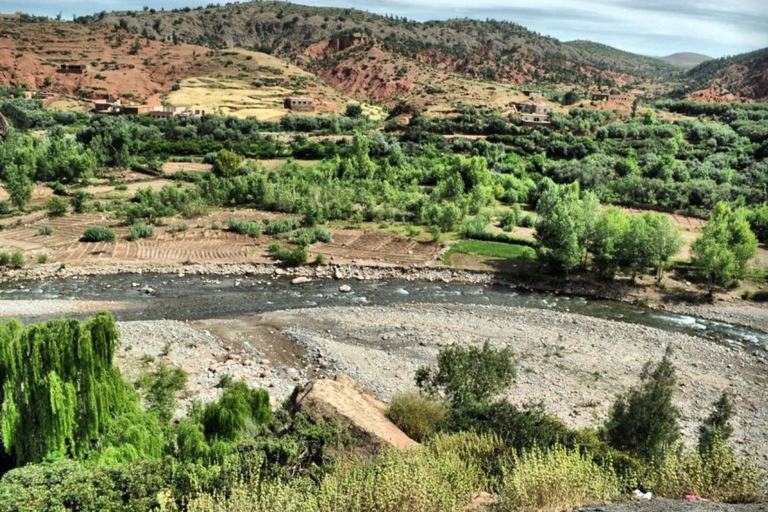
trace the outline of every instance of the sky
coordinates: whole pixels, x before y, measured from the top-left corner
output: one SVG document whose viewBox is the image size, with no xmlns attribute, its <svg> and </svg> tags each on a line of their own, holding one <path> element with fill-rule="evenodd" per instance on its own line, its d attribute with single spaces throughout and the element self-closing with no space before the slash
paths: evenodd
<svg viewBox="0 0 768 512">
<path fill-rule="evenodd" d="M 512 21 L 534 31 L 566 41 L 577 39 L 586 39 L 640 54 L 662 56 L 678 52 L 695 52 L 717 57 L 768 47 L 768 0 L 471 0 L 424 0 L 417 2 L 406 0 L 378 0 L 372 3 L 361 0 L 299 0 L 301 4 L 337 7 L 352 7 L 381 14 L 391 14 L 421 21 L 462 17 Z M 0 0 L 0 12 L 20 11 L 37 15 L 54 16 L 60 12 L 68 20 L 73 14 L 81 15 L 103 10 L 137 10 L 146 5 L 157 9 L 204 5 L 222 0 L 100 0 L 97 4 L 91 0 Z"/>
</svg>

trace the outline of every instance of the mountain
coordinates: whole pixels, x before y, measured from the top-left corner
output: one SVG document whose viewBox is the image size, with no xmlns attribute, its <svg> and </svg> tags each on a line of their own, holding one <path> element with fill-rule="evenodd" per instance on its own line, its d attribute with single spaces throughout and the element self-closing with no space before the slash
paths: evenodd
<svg viewBox="0 0 768 512">
<path fill-rule="evenodd" d="M 165 11 L 106 12 L 76 19 L 78 23 L 129 30 L 150 39 L 196 44 L 216 48 L 240 47 L 273 53 L 316 74 L 333 85 L 356 97 L 392 102 L 429 86 L 432 80 L 451 74 L 458 74 L 467 78 L 512 84 L 541 83 L 590 86 L 598 83 L 605 86 L 618 87 L 674 78 L 681 71 L 660 60 L 632 54 L 594 43 L 578 42 L 566 44 L 506 21 L 459 19 L 441 21 L 417 22 L 403 18 L 382 16 L 353 9 L 311 7 L 282 2 L 261 1 Z"/>
<path fill-rule="evenodd" d="M 688 52 L 680 52 L 659 58 L 662 60 L 675 66 L 688 69 L 688 68 L 692 68 L 707 61 L 712 60 L 712 57 L 698 53 Z"/>
<path fill-rule="evenodd" d="M 316 99 L 316 106 L 321 112 L 343 111 L 349 99 L 316 76 L 273 56 L 241 49 L 225 51 L 198 46 L 147 40 L 129 32 L 66 22 L 36 19 L 19 23 L 0 22 L 0 85 L 14 85 L 46 93 L 55 93 L 60 101 L 73 101 L 70 106 L 89 107 L 84 103 L 74 103 L 75 98 L 116 97 L 127 103 L 159 105 L 162 101 L 191 108 L 240 115 L 254 115 L 263 119 L 276 119 L 284 115 L 283 102 L 287 95 L 307 95 Z M 85 73 L 61 73 L 58 68 L 63 64 L 85 66 Z"/>
<path fill-rule="evenodd" d="M 696 99 L 718 101 L 725 101 L 732 99 L 768 100 L 768 48 L 751 52 L 707 61 L 688 71 L 685 76 L 688 85 L 686 91 L 689 98 Z"/>
</svg>

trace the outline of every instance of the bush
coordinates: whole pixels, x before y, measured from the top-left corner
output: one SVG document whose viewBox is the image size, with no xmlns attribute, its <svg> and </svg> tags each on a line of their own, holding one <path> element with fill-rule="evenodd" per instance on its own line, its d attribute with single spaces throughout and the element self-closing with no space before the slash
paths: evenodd
<svg viewBox="0 0 768 512">
<path fill-rule="evenodd" d="M 189 226 L 186 222 L 182 222 L 175 224 L 168 227 L 168 232 L 173 233 L 181 232 L 185 232 L 187 231 Z"/>
<path fill-rule="evenodd" d="M 6 251 L 0 251 L 0 266 L 8 266 L 10 262 L 10 255 L 11 254 Z"/>
<path fill-rule="evenodd" d="M 54 232 L 54 228 L 50 226 L 42 226 L 37 230 L 37 234 L 43 236 L 49 236 L 53 234 Z"/>
<path fill-rule="evenodd" d="M 46 253 L 41 253 L 37 255 L 37 260 L 38 264 L 46 264 L 48 261 L 48 254 Z"/>
<path fill-rule="evenodd" d="M 290 238 L 290 242 L 303 246 L 307 246 L 317 242 L 322 242 L 327 243 L 332 241 L 332 236 L 329 230 L 322 228 L 317 228 L 313 229 L 299 229 L 294 236 Z"/>
<path fill-rule="evenodd" d="M 297 230 L 300 226 L 300 222 L 298 219 L 288 218 L 272 221 L 268 221 L 265 228 L 264 232 L 268 235 L 275 235 L 292 231 Z"/>
<path fill-rule="evenodd" d="M 127 240 L 134 241 L 138 239 L 143 239 L 150 238 L 155 235 L 155 230 L 154 226 L 148 225 L 144 223 L 139 222 L 132 225 L 129 233 L 127 236 Z"/>
<path fill-rule="evenodd" d="M 669 347 L 660 363 L 653 368 L 649 362 L 645 364 L 641 377 L 641 386 L 630 389 L 627 395 L 618 398 L 612 408 L 610 417 L 605 426 L 605 431 L 608 442 L 616 449 L 629 452 L 645 460 L 660 456 L 665 449 L 671 447 L 680 435 L 678 420 L 680 411 L 673 405 L 673 397 L 676 380 L 674 368 L 671 362 L 671 349 Z"/>
<path fill-rule="evenodd" d="M 768 475 L 755 458 L 740 458 L 731 445 L 716 436 L 710 441 L 709 450 L 705 452 L 681 447 L 676 450 L 667 450 L 660 462 L 653 467 L 647 481 L 651 489 L 659 496 L 681 500 L 687 494 L 695 494 L 706 499 L 734 503 L 764 501 L 768 496 L 765 485 Z"/>
<path fill-rule="evenodd" d="M 9 261 L 10 266 L 15 269 L 20 269 L 24 267 L 26 263 L 26 259 L 24 255 L 21 251 L 17 250 L 11 253 Z"/>
<path fill-rule="evenodd" d="M 240 221 L 236 219 L 229 219 L 227 222 L 228 230 L 238 233 L 254 237 L 260 236 L 262 231 L 261 227 L 257 222 Z"/>
<path fill-rule="evenodd" d="M 87 211 L 87 201 L 93 197 L 92 195 L 82 190 L 76 190 L 71 196 L 70 203 L 73 209 L 74 213 L 78 214 L 83 213 Z"/>
<path fill-rule="evenodd" d="M 619 478 L 611 468 L 599 466 L 586 454 L 560 446 L 556 446 L 548 449 L 534 448 L 519 457 L 513 454 L 512 469 L 505 475 L 502 490 L 500 494 L 500 511 L 536 510 L 553 512 L 581 507 L 588 501 L 602 503 L 611 501 L 619 497 L 624 486 Z"/>
<path fill-rule="evenodd" d="M 493 349 L 487 341 L 481 349 L 477 347 L 453 347 L 441 350 L 437 357 L 437 368 L 421 367 L 416 371 L 416 380 L 417 386 L 433 396 L 441 394 L 455 406 L 466 404 L 488 402 L 495 395 L 507 388 L 515 376 L 515 364 L 512 358 L 512 351 L 507 347 L 500 349 Z"/>
<path fill-rule="evenodd" d="M 274 243 L 269 246 L 268 251 L 271 256 L 278 261 L 289 266 L 297 266 L 307 262 L 308 256 L 308 252 L 306 247 L 300 246 L 289 249 L 284 248 L 280 243 Z"/>
<path fill-rule="evenodd" d="M 6 215 L 10 213 L 11 211 L 11 205 L 9 201 L 7 200 L 2 200 L 4 201 L 0 201 L 0 215 Z"/>
<path fill-rule="evenodd" d="M 65 215 L 68 207 L 67 203 L 59 197 L 53 196 L 47 201 L 46 205 L 46 209 L 48 212 L 49 217 L 54 218 L 61 217 Z"/>
<path fill-rule="evenodd" d="M 404 433 L 417 442 L 421 442 L 436 431 L 438 427 L 445 419 L 447 415 L 447 409 L 441 402 L 427 397 L 417 392 L 403 392 L 393 396 L 388 412 L 388 416 Z"/>
<path fill-rule="evenodd" d="M 113 230 L 107 227 L 101 226 L 93 226 L 86 229 L 80 239 L 85 242 L 113 242 L 116 240 L 116 236 Z"/>
</svg>

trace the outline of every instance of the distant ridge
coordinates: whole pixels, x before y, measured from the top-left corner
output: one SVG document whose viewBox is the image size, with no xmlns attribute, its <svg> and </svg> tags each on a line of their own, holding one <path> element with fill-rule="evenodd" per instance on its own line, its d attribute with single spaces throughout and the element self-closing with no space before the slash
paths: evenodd
<svg viewBox="0 0 768 512">
<path fill-rule="evenodd" d="M 710 60 L 714 59 L 709 56 L 697 53 L 689 52 L 680 52 L 659 58 L 670 64 L 683 68 L 692 68 Z"/>
</svg>

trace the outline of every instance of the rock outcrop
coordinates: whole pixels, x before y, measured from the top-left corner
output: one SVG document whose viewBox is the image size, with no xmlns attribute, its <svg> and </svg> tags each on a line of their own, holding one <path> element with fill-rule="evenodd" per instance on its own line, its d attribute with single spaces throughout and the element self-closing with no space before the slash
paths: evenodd
<svg viewBox="0 0 768 512">
<path fill-rule="evenodd" d="M 418 445 L 386 417 L 386 405 L 375 397 L 371 390 L 355 382 L 344 374 L 338 374 L 334 379 L 315 380 L 295 390 L 291 400 L 293 410 L 302 412 L 315 421 L 337 419 L 344 426 L 350 430 L 356 441 L 358 450 L 375 450 L 380 448 L 393 447 L 399 449 L 407 449 Z"/>
</svg>

